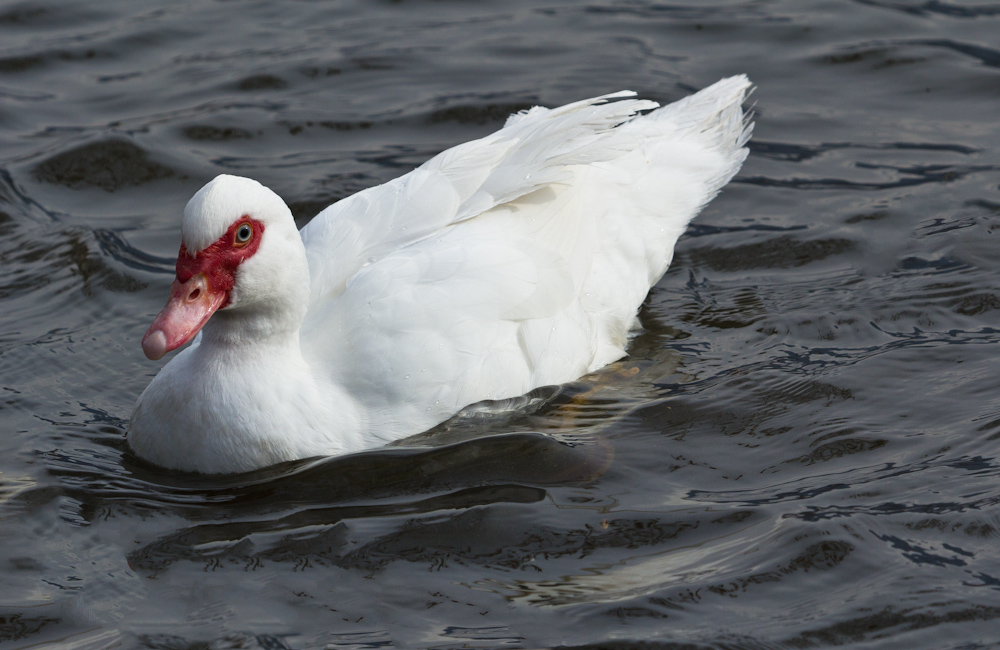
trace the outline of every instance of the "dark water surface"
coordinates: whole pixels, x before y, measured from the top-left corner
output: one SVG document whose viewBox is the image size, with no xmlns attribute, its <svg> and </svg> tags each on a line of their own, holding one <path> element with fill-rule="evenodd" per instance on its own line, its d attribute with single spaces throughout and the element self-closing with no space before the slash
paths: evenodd
<svg viewBox="0 0 1000 650">
<path fill-rule="evenodd" d="M 297 648 L 338 647 L 531 648 L 563 646 L 706 648 L 981 648 L 1000 644 L 1000 118 L 1000 3 L 948 0 L 491 2 L 83 2 L 32 0 L 0 4 L 0 643 L 6 647 Z M 302 223 L 328 203 L 406 172 L 440 150 L 497 129 L 507 113 L 532 104 L 554 105 L 624 88 L 667 102 L 738 71 L 756 81 L 757 128 L 745 169 L 680 240 L 674 265 L 649 296 L 628 361 L 572 385 L 534 393 L 534 401 L 508 418 L 465 417 L 394 448 L 214 480 L 161 472 L 130 457 L 122 442 L 132 404 L 159 366 L 143 359 L 138 340 L 168 294 L 184 202 L 220 171 L 254 177 L 284 196 Z"/>
</svg>

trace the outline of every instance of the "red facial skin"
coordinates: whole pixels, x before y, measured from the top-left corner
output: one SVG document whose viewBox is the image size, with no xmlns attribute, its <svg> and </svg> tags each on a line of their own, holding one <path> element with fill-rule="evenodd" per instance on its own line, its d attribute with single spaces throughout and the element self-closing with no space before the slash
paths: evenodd
<svg viewBox="0 0 1000 650">
<path fill-rule="evenodd" d="M 245 215 L 235 221 L 217 241 L 193 256 L 189 255 L 182 242 L 176 264 L 176 279 L 171 286 L 171 295 L 165 307 L 157 316 L 143 338 L 142 345 L 146 357 L 155 361 L 193 339 L 215 311 L 229 305 L 237 268 L 258 250 L 264 230 L 262 223 Z M 249 241 L 237 242 L 237 232 L 246 223 L 253 229 Z"/>
</svg>

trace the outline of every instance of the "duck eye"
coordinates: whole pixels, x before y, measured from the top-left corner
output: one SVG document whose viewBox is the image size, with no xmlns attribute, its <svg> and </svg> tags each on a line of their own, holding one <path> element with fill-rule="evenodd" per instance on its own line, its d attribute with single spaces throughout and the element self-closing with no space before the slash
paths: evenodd
<svg viewBox="0 0 1000 650">
<path fill-rule="evenodd" d="M 243 224 L 237 229 L 235 236 L 235 243 L 238 245 L 246 244 L 251 238 L 253 234 L 253 230 L 250 224 Z"/>
</svg>

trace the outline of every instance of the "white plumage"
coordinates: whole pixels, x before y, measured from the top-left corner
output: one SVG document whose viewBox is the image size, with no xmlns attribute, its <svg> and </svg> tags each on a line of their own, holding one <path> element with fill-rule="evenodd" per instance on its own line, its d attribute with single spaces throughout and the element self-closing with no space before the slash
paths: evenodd
<svg viewBox="0 0 1000 650">
<path fill-rule="evenodd" d="M 568 382 L 624 356 L 628 332 L 648 290 L 668 268 L 677 239 L 694 216 L 742 166 L 751 129 L 740 108 L 750 84 L 744 75 L 725 79 L 688 98 L 640 116 L 657 105 L 618 93 L 552 109 L 536 108 L 511 116 L 500 132 L 444 151 L 411 173 L 333 204 L 297 233 L 290 213 L 279 197 L 253 180 L 221 175 L 196 194 L 185 211 L 182 233 L 188 255 L 205 250 L 245 214 L 264 225 L 257 252 L 238 266 L 228 301 L 204 326 L 201 337 L 167 364 L 138 400 L 127 439 L 138 455 L 166 467 L 210 473 L 243 471 L 290 459 L 358 451 L 426 430 L 473 402 L 517 396 L 540 386 Z"/>
</svg>

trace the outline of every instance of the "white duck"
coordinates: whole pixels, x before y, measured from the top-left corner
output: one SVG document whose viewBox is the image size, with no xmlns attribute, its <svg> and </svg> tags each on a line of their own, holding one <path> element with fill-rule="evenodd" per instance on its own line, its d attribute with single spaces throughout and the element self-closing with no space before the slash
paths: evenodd
<svg viewBox="0 0 1000 650">
<path fill-rule="evenodd" d="M 511 116 L 498 133 L 444 151 L 410 173 L 329 206 L 299 232 L 283 200 L 252 179 L 220 175 L 201 189 L 185 207 L 180 251 L 170 299 L 142 340 L 146 355 L 154 360 L 202 335 L 166 365 L 141 395 L 133 412 L 127 441 L 138 456 L 164 467 L 208 473 L 245 471 L 292 459 L 355 452 L 426 430 L 474 402 L 518 396 L 540 386 L 568 382 L 624 356 L 627 336 L 646 293 L 668 268 L 676 241 L 691 219 L 741 167 L 752 127 L 740 109 L 750 81 L 736 75 L 664 108 L 637 117 L 658 104 L 632 99 L 609 102 L 635 93 L 621 92 L 552 109 L 538 107 Z"/>
</svg>

